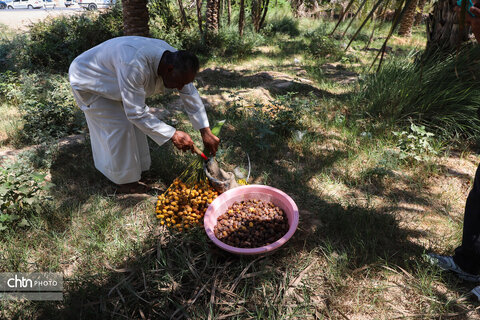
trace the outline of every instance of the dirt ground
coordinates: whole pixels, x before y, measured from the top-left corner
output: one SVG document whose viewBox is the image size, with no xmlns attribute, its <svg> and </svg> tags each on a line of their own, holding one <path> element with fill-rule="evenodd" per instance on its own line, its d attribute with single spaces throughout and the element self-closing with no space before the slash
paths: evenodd
<svg viewBox="0 0 480 320">
<path fill-rule="evenodd" d="M 83 10 L 52 10 L 37 9 L 33 10 L 0 10 L 0 23 L 8 26 L 9 28 L 20 31 L 24 31 L 28 30 L 28 26 L 33 23 L 37 22 L 44 19 L 48 17 L 53 17 L 63 15 L 67 15 L 78 14 L 83 12 Z"/>
</svg>

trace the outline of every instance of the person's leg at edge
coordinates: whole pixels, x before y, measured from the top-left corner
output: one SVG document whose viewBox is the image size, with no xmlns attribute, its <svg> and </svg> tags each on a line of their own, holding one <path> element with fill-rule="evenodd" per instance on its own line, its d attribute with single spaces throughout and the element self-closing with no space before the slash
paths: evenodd
<svg viewBox="0 0 480 320">
<path fill-rule="evenodd" d="M 480 164 L 475 175 L 473 187 L 467 199 L 465 209 L 462 242 L 461 246 L 456 249 L 453 258 L 456 264 L 464 271 L 476 275 L 480 274 Z"/>
</svg>

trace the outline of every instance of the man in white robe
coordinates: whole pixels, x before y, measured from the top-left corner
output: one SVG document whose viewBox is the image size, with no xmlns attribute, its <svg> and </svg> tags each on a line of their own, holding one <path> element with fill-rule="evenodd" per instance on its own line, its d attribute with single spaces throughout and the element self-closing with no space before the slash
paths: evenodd
<svg viewBox="0 0 480 320">
<path fill-rule="evenodd" d="M 85 114 L 89 130 L 95 167 L 114 183 L 130 189 L 138 186 L 142 171 L 150 169 L 151 162 L 147 139 L 147 135 L 160 146 L 171 139 L 176 148 L 184 151 L 193 149 L 193 141 L 189 135 L 166 124 L 149 112 L 149 108 L 145 104 L 145 98 L 163 92 L 165 88 L 177 89 L 184 104 L 186 112 L 194 128 L 200 131 L 204 145 L 212 154 L 216 153 L 220 140 L 211 132 L 205 108 L 197 91 L 192 83 L 199 68 L 198 60 L 194 55 L 184 51 L 178 51 L 162 40 L 133 36 L 127 36 L 111 39 L 79 55 L 71 64 L 69 70 L 69 79 L 75 99 Z"/>
</svg>

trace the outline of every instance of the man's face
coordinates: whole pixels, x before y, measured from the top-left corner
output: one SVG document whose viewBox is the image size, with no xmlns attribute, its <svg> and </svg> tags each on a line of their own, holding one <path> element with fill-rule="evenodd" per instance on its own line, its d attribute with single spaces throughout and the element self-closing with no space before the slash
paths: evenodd
<svg viewBox="0 0 480 320">
<path fill-rule="evenodd" d="M 175 89 L 181 90 L 186 84 L 193 82 L 193 81 L 195 77 L 195 73 L 188 72 L 184 73 L 181 73 L 177 72 L 172 66 L 172 69 L 168 71 L 163 79 L 164 84 L 166 88 Z"/>
</svg>

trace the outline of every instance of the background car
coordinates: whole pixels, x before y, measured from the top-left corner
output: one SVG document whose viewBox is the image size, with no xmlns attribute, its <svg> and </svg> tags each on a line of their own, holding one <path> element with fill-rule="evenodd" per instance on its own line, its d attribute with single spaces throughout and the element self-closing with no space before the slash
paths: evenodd
<svg viewBox="0 0 480 320">
<path fill-rule="evenodd" d="M 81 7 L 88 10 L 95 10 L 101 8 L 109 8 L 116 4 L 116 0 L 78 0 L 77 2 L 79 5 Z"/>
<path fill-rule="evenodd" d="M 6 9 L 7 6 L 6 2 L 2 1 L 0 1 L 0 9 Z"/>
<path fill-rule="evenodd" d="M 56 4 L 53 0 L 43 0 L 43 7 L 46 9 L 51 9 L 55 8 Z"/>
<path fill-rule="evenodd" d="M 65 0 L 64 3 L 65 6 L 68 7 L 73 5 L 77 2 L 74 0 Z"/>
<path fill-rule="evenodd" d="M 41 0 L 12 0 L 14 1 L 8 3 L 7 6 L 8 9 L 26 9 L 43 8 L 43 1 Z"/>
</svg>

